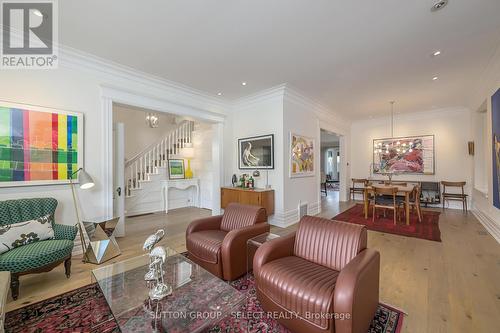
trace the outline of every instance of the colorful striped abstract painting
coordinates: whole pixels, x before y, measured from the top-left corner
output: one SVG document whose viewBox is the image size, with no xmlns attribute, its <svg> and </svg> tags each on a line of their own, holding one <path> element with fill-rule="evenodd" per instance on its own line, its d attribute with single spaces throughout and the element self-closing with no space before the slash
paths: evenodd
<svg viewBox="0 0 500 333">
<path fill-rule="evenodd" d="M 25 109 L 0 106 L 0 182 L 19 182 L 61 180 L 67 180 L 78 167 L 78 116 L 65 114 L 29 110 Z"/>
</svg>

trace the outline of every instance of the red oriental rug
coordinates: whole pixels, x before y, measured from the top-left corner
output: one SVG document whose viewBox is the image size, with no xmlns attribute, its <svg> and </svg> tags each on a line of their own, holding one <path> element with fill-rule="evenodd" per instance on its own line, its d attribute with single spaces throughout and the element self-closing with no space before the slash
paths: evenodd
<svg viewBox="0 0 500 333">
<path fill-rule="evenodd" d="M 358 204 L 331 219 L 335 220 L 364 225 L 370 230 L 387 233 L 441 242 L 441 235 L 439 227 L 439 219 L 440 213 L 434 211 L 422 210 L 422 222 L 418 222 L 418 219 L 416 213 L 410 215 L 410 224 L 408 227 L 404 221 L 404 217 L 394 225 L 393 218 L 393 212 L 388 210 L 386 218 L 383 216 L 383 212 L 381 210 L 379 217 L 372 223 L 372 211 L 370 208 L 368 220 L 364 218 L 364 208 L 363 204 Z"/>
<path fill-rule="evenodd" d="M 91 284 L 66 293 L 7 313 L 5 321 L 5 332 L 53 333 L 72 332 L 119 333 L 120 329 L 108 306 L 104 297 L 97 284 Z M 243 306 L 240 313 L 247 314 L 252 313 L 257 315 L 234 316 L 230 315 L 221 320 L 218 324 L 203 333 L 246 333 L 250 332 L 267 333 L 291 333 L 288 329 L 278 323 L 274 318 L 267 316 L 256 297 L 255 283 L 252 273 L 237 280 L 230 283 L 232 286 L 247 295 L 246 302 Z M 404 312 L 384 304 L 379 304 L 377 311 L 369 329 L 367 333 L 400 333 L 404 316 Z M 126 332 L 139 332 L 143 333 L 156 332 L 152 330 L 148 331 L 131 329 Z M 178 332 L 183 332 L 182 327 L 178 327 Z M 196 303 L 196 298 L 191 301 Z"/>
</svg>

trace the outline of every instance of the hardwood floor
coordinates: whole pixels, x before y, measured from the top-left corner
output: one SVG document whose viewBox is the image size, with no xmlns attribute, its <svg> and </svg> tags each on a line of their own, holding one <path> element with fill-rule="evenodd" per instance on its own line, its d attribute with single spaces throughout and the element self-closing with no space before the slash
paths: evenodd
<svg viewBox="0 0 500 333">
<path fill-rule="evenodd" d="M 448 210 L 441 213 L 440 224 L 442 243 L 369 231 L 368 246 L 381 252 L 381 301 L 403 310 L 408 314 L 405 318 L 403 332 L 499 332 L 500 323 L 500 246 L 487 232 L 471 213 L 465 214 L 460 211 Z M 196 218 L 210 215 L 210 211 L 193 208 L 171 210 L 168 215 L 161 213 L 132 218 L 127 221 L 127 237 L 118 240 L 123 254 L 104 265 L 142 254 L 142 244 L 147 235 L 161 226 L 166 229 L 167 235 L 161 244 L 166 244 L 178 251 L 185 251 L 184 231 L 189 222 Z M 20 298 L 16 301 L 9 300 L 7 311 L 80 287 L 91 282 L 90 271 L 95 265 L 82 263 L 80 258 L 73 258 L 72 275 L 70 279 L 65 278 L 62 265 L 51 272 L 21 277 Z M 330 192 L 322 201 L 322 217 L 330 218 L 354 205 L 354 202 L 338 202 L 338 192 Z M 294 230 L 297 226 L 291 226 L 288 230 Z"/>
</svg>

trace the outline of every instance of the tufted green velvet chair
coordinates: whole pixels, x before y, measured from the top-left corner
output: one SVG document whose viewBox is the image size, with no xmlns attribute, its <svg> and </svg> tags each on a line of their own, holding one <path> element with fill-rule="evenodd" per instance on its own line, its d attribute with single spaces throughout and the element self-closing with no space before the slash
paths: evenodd
<svg viewBox="0 0 500 333">
<path fill-rule="evenodd" d="M 71 255 L 77 230 L 76 226 L 56 224 L 54 218 L 53 225 L 55 239 L 39 241 L 13 249 L 0 255 L 0 271 L 11 271 L 11 291 L 13 299 L 17 299 L 19 291 L 19 276 L 22 275 L 49 271 L 64 262 L 66 276 L 70 278 Z M 0 201 L 0 225 L 7 225 L 30 220 L 44 216 L 48 214 L 54 214 L 58 203 L 56 199 L 52 198 L 34 198 L 30 199 L 24 199 Z"/>
</svg>

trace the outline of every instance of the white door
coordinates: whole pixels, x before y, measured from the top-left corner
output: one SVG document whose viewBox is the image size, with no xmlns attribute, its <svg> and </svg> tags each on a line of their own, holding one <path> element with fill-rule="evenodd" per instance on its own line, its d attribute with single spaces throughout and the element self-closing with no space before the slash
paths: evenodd
<svg viewBox="0 0 500 333">
<path fill-rule="evenodd" d="M 114 190 L 113 195 L 113 212 L 114 216 L 119 216 L 120 218 L 115 231 L 115 236 L 120 237 L 125 236 L 125 183 L 124 170 L 125 166 L 124 145 L 124 123 L 114 123 L 113 126 L 113 187 Z"/>
</svg>

